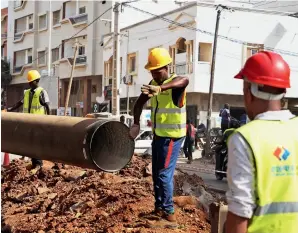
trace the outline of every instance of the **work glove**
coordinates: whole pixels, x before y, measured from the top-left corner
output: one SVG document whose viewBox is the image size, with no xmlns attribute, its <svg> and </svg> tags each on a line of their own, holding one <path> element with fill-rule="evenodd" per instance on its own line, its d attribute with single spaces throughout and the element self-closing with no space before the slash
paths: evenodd
<svg viewBox="0 0 298 233">
<path fill-rule="evenodd" d="M 157 95 L 161 92 L 161 88 L 160 86 L 148 85 L 143 85 L 141 89 L 142 93 L 149 96 L 150 97 L 156 96 Z"/>
<path fill-rule="evenodd" d="M 139 135 L 140 129 L 140 125 L 134 124 L 133 124 L 130 129 L 129 133 L 130 137 L 134 139 Z"/>
</svg>

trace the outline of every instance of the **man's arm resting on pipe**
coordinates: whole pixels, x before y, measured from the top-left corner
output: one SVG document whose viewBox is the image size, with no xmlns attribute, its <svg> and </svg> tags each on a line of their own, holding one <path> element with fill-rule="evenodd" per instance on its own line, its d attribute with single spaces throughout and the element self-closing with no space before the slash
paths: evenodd
<svg viewBox="0 0 298 233">
<path fill-rule="evenodd" d="M 178 76 L 170 82 L 165 84 L 160 85 L 161 91 L 164 91 L 170 89 L 183 88 L 187 87 L 187 86 L 189 83 L 189 81 L 187 77 L 184 77 Z"/>
<path fill-rule="evenodd" d="M 248 219 L 246 218 L 241 217 L 236 215 L 229 211 L 227 216 L 226 225 L 226 232 L 229 233 L 247 233 L 248 223 Z"/>
<path fill-rule="evenodd" d="M 21 100 L 17 102 L 14 106 L 7 109 L 8 112 L 11 112 L 21 107 L 23 104 L 22 100 Z"/>
<path fill-rule="evenodd" d="M 151 98 L 147 96 L 149 95 L 141 94 L 137 100 L 135 104 L 133 109 L 134 119 L 134 124 L 139 125 L 141 113 L 142 113 L 143 107 L 145 104 L 145 103 Z"/>
</svg>

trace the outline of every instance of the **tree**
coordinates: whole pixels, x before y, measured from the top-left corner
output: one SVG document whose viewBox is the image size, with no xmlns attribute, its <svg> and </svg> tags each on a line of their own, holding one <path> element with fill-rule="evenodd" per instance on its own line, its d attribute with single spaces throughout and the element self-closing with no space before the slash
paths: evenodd
<svg viewBox="0 0 298 233">
<path fill-rule="evenodd" d="M 10 73 L 10 63 L 3 59 L 1 59 L 1 109 L 6 108 L 7 100 L 7 88 L 10 83 L 12 79 L 12 77 Z"/>
</svg>

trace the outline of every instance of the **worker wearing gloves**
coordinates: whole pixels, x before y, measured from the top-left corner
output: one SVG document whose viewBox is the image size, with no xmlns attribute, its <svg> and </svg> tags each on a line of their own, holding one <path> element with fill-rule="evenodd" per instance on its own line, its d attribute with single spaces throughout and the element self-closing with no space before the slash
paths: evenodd
<svg viewBox="0 0 298 233">
<path fill-rule="evenodd" d="M 298 119 L 289 110 L 282 110 L 281 99 L 285 96 L 286 88 L 290 88 L 290 70 L 288 65 L 279 54 L 267 51 L 257 53 L 247 60 L 242 70 L 235 77 L 244 81 L 244 99 L 247 115 L 252 121 L 239 128 L 235 132 L 228 140 L 228 179 L 229 189 L 227 193 L 228 209 L 226 228 L 226 233 L 297 233 L 298 213 L 298 124 Z"/>
<path fill-rule="evenodd" d="M 38 86 L 41 77 L 38 71 L 36 70 L 30 70 L 27 75 L 27 79 L 30 87 L 30 89 L 25 90 L 23 99 L 22 99 L 16 103 L 13 107 L 7 109 L 8 112 L 13 111 L 17 109 L 22 106 L 23 106 L 23 113 L 38 114 L 43 115 L 47 114 L 48 115 L 50 114 L 49 101 L 50 103 L 49 98 L 47 93 L 43 88 Z M 32 172 L 34 173 L 43 166 L 42 160 L 32 158 Z"/>
<path fill-rule="evenodd" d="M 185 89 L 189 82 L 187 78 L 178 76 L 174 74 L 169 75 L 168 66 L 173 61 L 167 50 L 163 48 L 155 48 L 149 53 L 148 62 L 145 68 L 151 72 L 153 79 L 148 85 L 144 85 L 141 89 L 142 92 L 135 104 L 134 109 L 134 123 L 130 130 L 131 137 L 134 138 L 139 134 L 140 128 L 140 117 L 144 105 L 151 97 L 151 118 L 153 135 L 152 150 L 152 168 L 155 199 L 155 210 L 153 214 L 159 216 L 160 220 L 149 224 L 149 226 L 156 227 L 177 227 L 172 197 L 173 197 L 173 178 L 177 160 L 181 146 L 186 134 L 186 93 Z"/>
</svg>

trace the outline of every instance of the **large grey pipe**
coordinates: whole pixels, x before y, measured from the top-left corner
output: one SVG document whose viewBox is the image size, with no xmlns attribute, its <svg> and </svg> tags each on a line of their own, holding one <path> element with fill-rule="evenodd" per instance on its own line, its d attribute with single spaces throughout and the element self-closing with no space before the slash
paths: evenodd
<svg viewBox="0 0 298 233">
<path fill-rule="evenodd" d="M 127 126 L 117 121 L 113 121 L 92 119 L 75 117 L 53 116 L 49 116 L 20 113 L 10 113 L 2 112 L 1 117 L 2 134 L 1 139 L 2 146 L 1 151 L 20 155 L 32 158 L 36 158 L 88 168 L 112 172 L 122 169 L 131 160 L 134 150 L 134 141 L 129 136 L 129 130 Z"/>
</svg>

